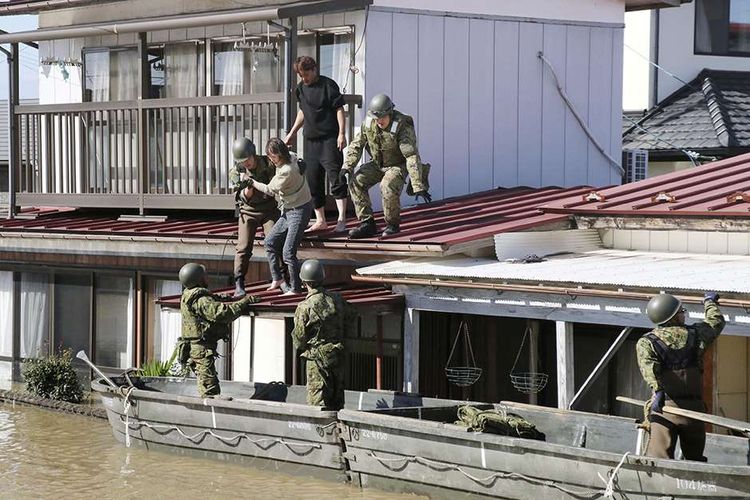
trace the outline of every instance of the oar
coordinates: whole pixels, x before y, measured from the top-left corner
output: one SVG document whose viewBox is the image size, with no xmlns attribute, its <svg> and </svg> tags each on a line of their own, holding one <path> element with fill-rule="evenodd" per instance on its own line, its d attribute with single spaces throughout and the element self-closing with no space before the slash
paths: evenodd
<svg viewBox="0 0 750 500">
<path fill-rule="evenodd" d="M 88 364 L 93 370 L 113 388 L 118 391 L 120 388 L 96 366 L 90 361 L 86 354 L 84 350 L 80 350 L 76 355 L 76 357 L 82 360 Z"/>
<path fill-rule="evenodd" d="M 662 410 L 663 412 L 696 420 L 741 432 L 746 436 L 750 438 L 750 423 L 728 418 L 685 409 L 671 406 L 664 406 Z M 644 407 L 646 402 L 623 396 L 617 396 L 615 400 L 625 403 L 637 406 Z"/>
</svg>

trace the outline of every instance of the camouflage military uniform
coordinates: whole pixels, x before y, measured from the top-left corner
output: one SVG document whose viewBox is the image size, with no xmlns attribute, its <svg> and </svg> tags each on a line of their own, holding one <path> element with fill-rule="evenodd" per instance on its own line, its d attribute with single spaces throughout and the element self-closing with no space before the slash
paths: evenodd
<svg viewBox="0 0 750 500">
<path fill-rule="evenodd" d="M 181 350 L 184 354 L 180 356 L 182 362 L 188 362 L 197 376 L 198 391 L 201 397 L 211 396 L 220 394 L 220 387 L 215 365 L 218 340 L 227 340 L 231 333 L 231 323 L 247 310 L 248 305 L 260 301 L 257 297 L 249 295 L 235 302 L 228 302 L 230 299 L 210 293 L 208 289 L 202 287 L 184 288 L 181 299 L 182 335 L 178 341 L 186 348 Z"/>
<path fill-rule="evenodd" d="M 393 110 L 391 117 L 391 123 L 387 130 L 381 130 L 377 125 L 376 120 L 369 117 L 362 126 L 360 132 L 348 147 L 344 168 L 353 169 L 361 157 L 363 150 L 367 149 L 372 157 L 371 161 L 362 165 L 353 176 L 349 188 L 357 217 L 362 222 L 373 219 L 372 205 L 368 190 L 380 181 L 383 201 L 384 216 L 386 224 L 400 225 L 400 195 L 405 183 L 407 173 L 416 172 L 421 162 L 418 152 L 416 135 L 412 117 Z M 413 192 L 426 191 L 428 187 L 421 185 L 419 175 L 410 175 Z"/>
<path fill-rule="evenodd" d="M 328 292 L 320 287 L 311 289 L 306 299 L 298 305 L 295 314 L 292 336 L 295 348 L 303 351 L 301 355 L 306 360 L 307 388 L 307 403 L 336 410 L 343 408 L 344 400 L 343 375 L 344 347 L 342 342 L 348 330 L 356 328 L 357 311 L 338 294 Z"/>
<path fill-rule="evenodd" d="M 710 300 L 705 300 L 705 321 L 687 326 L 659 326 L 637 341 L 636 351 L 639 368 L 645 381 L 653 391 L 664 391 L 666 396 L 665 406 L 674 406 L 696 411 L 705 411 L 705 405 L 702 398 L 703 355 L 705 351 L 721 332 L 725 324 L 725 320 L 716 303 Z M 678 436 L 685 459 L 704 461 L 705 431 L 703 423 L 665 413 L 650 413 L 649 417 L 651 429 L 647 455 L 662 458 L 673 458 Z"/>
<path fill-rule="evenodd" d="M 265 235 L 269 233 L 280 214 L 275 198 L 254 189 L 252 196 L 246 200 L 242 194 L 238 200 L 238 237 L 234 262 L 234 277 L 240 277 L 246 274 L 252 253 L 255 234 L 259 226 L 263 226 Z M 267 184 L 274 177 L 276 169 L 265 156 L 256 155 L 255 160 L 257 165 L 252 170 L 248 169 L 241 163 L 236 163 L 230 168 L 229 179 L 235 192 L 240 189 L 240 182 L 250 177 L 257 181 Z"/>
</svg>

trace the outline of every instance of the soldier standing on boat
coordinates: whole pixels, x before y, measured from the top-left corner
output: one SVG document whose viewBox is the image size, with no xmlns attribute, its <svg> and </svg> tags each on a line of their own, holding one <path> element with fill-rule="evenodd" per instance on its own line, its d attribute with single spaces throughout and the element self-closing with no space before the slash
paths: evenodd
<svg viewBox="0 0 750 500">
<path fill-rule="evenodd" d="M 644 379 L 653 391 L 649 412 L 650 436 L 646 454 L 652 457 L 673 459 L 678 436 L 685 460 L 707 461 L 703 454 L 706 439 L 704 423 L 683 417 L 661 412 L 664 406 L 672 406 L 700 412 L 707 411 L 702 398 L 703 354 L 724 328 L 725 320 L 718 306 L 719 296 L 715 291 L 704 294 L 705 321 L 685 326 L 685 311 L 680 300 L 670 294 L 660 294 L 651 299 L 647 307 L 647 313 L 651 321 L 659 326 L 639 339 L 636 348 L 638 364 Z"/>
<path fill-rule="evenodd" d="M 368 192 L 371 187 L 379 182 L 381 186 L 384 215 L 386 226 L 381 235 L 386 236 L 400 232 L 400 196 L 408 175 L 411 181 L 406 193 L 415 196 L 418 201 L 421 196 L 427 202 L 431 201 L 427 177 L 430 165 L 421 163 L 418 151 L 416 134 L 412 117 L 397 111 L 389 96 L 382 93 L 372 98 L 368 107 L 367 119 L 362 125 L 359 133 L 349 145 L 344 166 L 341 170 L 341 178 L 350 179 L 349 184 L 350 193 L 360 225 L 349 232 L 350 239 L 373 237 L 377 231 L 372 209 L 372 203 Z M 364 164 L 354 173 L 354 168 L 366 149 L 370 154 L 373 160 Z"/>
<path fill-rule="evenodd" d="M 243 297 L 245 293 L 245 284 L 244 280 L 252 254 L 255 234 L 258 227 L 262 226 L 267 236 L 280 214 L 275 198 L 250 187 L 250 179 L 263 183 L 269 183 L 276 173 L 275 167 L 266 156 L 257 155 L 255 146 L 250 139 L 243 137 L 234 141 L 233 148 L 234 165 L 230 168 L 229 177 L 234 190 L 238 214 L 238 236 L 234 261 L 235 298 Z"/>
<path fill-rule="evenodd" d="M 188 366 L 196 373 L 198 390 L 201 398 L 214 397 L 220 395 L 220 385 L 214 361 L 218 355 L 217 348 L 219 340 L 228 340 L 231 333 L 231 323 L 248 310 L 250 305 L 259 301 L 258 296 L 246 295 L 238 301 L 230 302 L 232 298 L 211 294 L 207 287 L 205 266 L 194 263 L 187 263 L 179 270 L 179 279 L 183 287 L 181 299 L 182 335 L 178 340 L 179 359 L 183 367 Z"/>
<path fill-rule="evenodd" d="M 306 360 L 307 389 L 307 401 L 309 405 L 322 406 L 331 410 L 343 409 L 344 403 L 343 370 L 344 356 L 343 340 L 347 331 L 356 328 L 358 315 L 355 309 L 337 293 L 328 292 L 323 286 L 325 275 L 323 265 L 318 260 L 306 260 L 301 268 L 300 275 L 308 291 L 307 298 L 296 307 L 292 334 L 293 342 L 296 349 L 302 351 L 301 357 Z"/>
</svg>

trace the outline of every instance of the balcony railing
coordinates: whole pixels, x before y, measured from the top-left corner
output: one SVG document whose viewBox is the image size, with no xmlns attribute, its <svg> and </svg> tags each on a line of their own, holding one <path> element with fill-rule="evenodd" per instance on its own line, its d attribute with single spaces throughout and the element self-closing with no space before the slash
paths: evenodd
<svg viewBox="0 0 750 500">
<path fill-rule="evenodd" d="M 244 135 L 252 138 L 261 149 L 269 138 L 283 135 L 284 98 L 282 92 L 272 94 L 47 105 L 16 106 L 15 117 L 19 138 L 17 142 L 18 162 L 14 169 L 16 184 L 16 202 L 18 206 L 39 205 L 86 207 L 108 207 L 149 209 L 164 208 L 186 209 L 190 208 L 223 209 L 232 207 L 228 174 L 232 161 L 231 145 L 234 139 Z"/>
</svg>

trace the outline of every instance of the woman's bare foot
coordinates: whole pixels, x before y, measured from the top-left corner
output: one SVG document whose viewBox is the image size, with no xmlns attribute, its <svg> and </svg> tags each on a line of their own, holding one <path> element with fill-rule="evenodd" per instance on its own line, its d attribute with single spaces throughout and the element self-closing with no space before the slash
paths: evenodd
<svg viewBox="0 0 750 500">
<path fill-rule="evenodd" d="M 284 282 L 280 280 L 273 280 L 267 289 L 268 290 L 280 289 L 282 286 L 282 285 Z"/>
<path fill-rule="evenodd" d="M 324 230 L 328 228 L 328 225 L 326 221 L 316 221 L 316 222 L 305 230 L 306 233 Z"/>
</svg>

